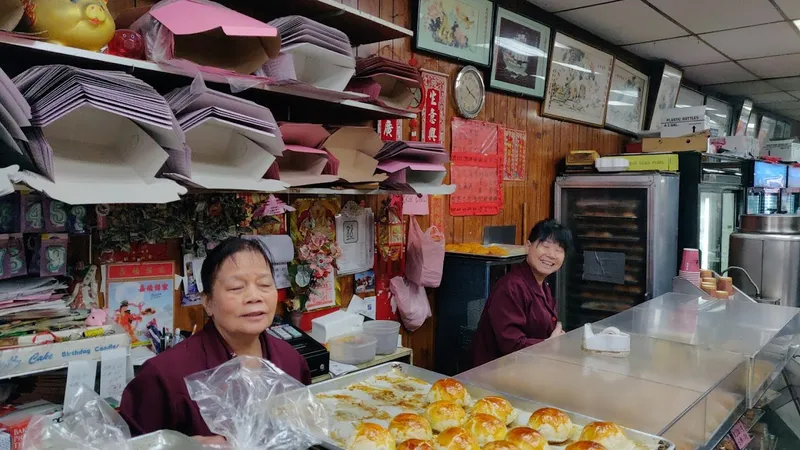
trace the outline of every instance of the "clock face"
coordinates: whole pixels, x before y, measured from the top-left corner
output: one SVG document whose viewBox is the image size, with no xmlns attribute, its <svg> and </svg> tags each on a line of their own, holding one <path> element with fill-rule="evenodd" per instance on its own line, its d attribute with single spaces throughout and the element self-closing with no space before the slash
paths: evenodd
<svg viewBox="0 0 800 450">
<path fill-rule="evenodd" d="M 467 65 L 459 74 L 456 80 L 454 91 L 455 101 L 461 115 L 467 118 L 474 118 L 479 114 L 484 104 L 485 96 L 485 90 L 484 83 L 479 71 L 474 67 Z"/>
<path fill-rule="evenodd" d="M 413 99 L 410 106 L 412 108 L 417 108 L 421 105 L 422 101 L 422 89 L 420 88 L 414 88 L 416 89 L 412 89 L 413 97 Z"/>
</svg>

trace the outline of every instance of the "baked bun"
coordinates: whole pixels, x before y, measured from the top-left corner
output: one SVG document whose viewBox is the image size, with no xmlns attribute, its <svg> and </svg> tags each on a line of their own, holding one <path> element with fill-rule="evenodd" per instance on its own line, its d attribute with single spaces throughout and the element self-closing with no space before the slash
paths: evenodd
<svg viewBox="0 0 800 450">
<path fill-rule="evenodd" d="M 396 447 L 396 450 L 435 450 L 431 442 L 417 439 L 410 439 L 403 442 Z"/>
<path fill-rule="evenodd" d="M 573 425 L 568 415 L 558 409 L 552 408 L 543 408 L 534 412 L 531 416 L 528 422 L 528 426 L 541 434 L 552 444 L 562 443 L 568 440 L 572 433 Z"/>
<path fill-rule="evenodd" d="M 497 418 L 491 415 L 478 413 L 471 416 L 463 427 L 474 436 L 480 446 L 484 446 L 489 443 L 494 441 L 503 440 L 507 433 L 507 429 L 504 423 Z"/>
<path fill-rule="evenodd" d="M 410 439 L 416 439 L 426 441 L 432 440 L 433 436 L 432 430 L 428 421 L 424 418 L 416 414 L 404 413 L 396 416 L 392 419 L 389 425 L 389 431 L 397 443 L 401 443 Z"/>
<path fill-rule="evenodd" d="M 516 419 L 518 414 L 514 407 L 508 401 L 501 397 L 495 396 L 487 396 L 477 401 L 471 410 L 472 414 L 482 413 L 491 415 L 501 420 L 503 423 L 508 425 Z"/>
<path fill-rule="evenodd" d="M 579 440 L 596 442 L 601 444 L 609 450 L 632 450 L 636 446 L 625 435 L 621 427 L 611 422 L 593 422 L 585 426 L 581 432 Z"/>
<path fill-rule="evenodd" d="M 495 441 L 488 444 L 483 447 L 483 450 L 520 450 L 520 447 L 513 443 L 506 440 L 498 440 L 500 441 Z"/>
<path fill-rule="evenodd" d="M 479 450 L 479 447 L 474 437 L 466 430 L 460 427 L 453 427 L 445 430 L 434 439 L 434 450 Z"/>
<path fill-rule="evenodd" d="M 465 419 L 466 413 L 464 409 L 456 403 L 448 401 L 438 401 L 429 405 L 426 410 L 425 416 L 433 430 L 440 432 L 452 427 L 458 427 L 462 425 Z"/>
<path fill-rule="evenodd" d="M 447 378 L 436 381 L 432 386 L 428 395 L 428 401 L 432 403 L 439 401 L 450 401 L 460 405 L 465 406 L 469 404 L 470 400 L 469 394 L 463 384 L 452 378 Z"/>
<path fill-rule="evenodd" d="M 347 446 L 347 450 L 395 450 L 395 441 L 389 431 L 379 425 L 371 423 L 363 423 L 357 428 L 355 432 L 348 441 Z"/>
<path fill-rule="evenodd" d="M 517 427 L 508 431 L 505 440 L 515 443 L 521 450 L 550 450 L 550 449 L 547 439 L 537 431 L 527 427 Z"/>
<path fill-rule="evenodd" d="M 601 444 L 595 442 L 587 441 L 578 441 L 567 446 L 564 450 L 609 450 Z"/>
</svg>

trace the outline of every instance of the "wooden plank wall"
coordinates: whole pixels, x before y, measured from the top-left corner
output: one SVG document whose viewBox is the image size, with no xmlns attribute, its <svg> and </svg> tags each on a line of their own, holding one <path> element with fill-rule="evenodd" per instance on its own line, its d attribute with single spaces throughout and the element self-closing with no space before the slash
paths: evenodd
<svg viewBox="0 0 800 450">
<path fill-rule="evenodd" d="M 505 182 L 504 190 L 505 200 L 503 211 L 495 216 L 471 217 L 445 217 L 447 243 L 480 241 L 484 226 L 517 225 L 517 244 L 523 243 L 528 230 L 523 229 L 525 219 L 528 227 L 552 215 L 553 203 L 553 186 L 559 164 L 570 150 L 593 149 L 604 155 L 620 152 L 629 138 L 612 131 L 541 117 L 539 113 L 541 102 L 490 91 L 487 96 L 485 108 L 478 119 L 500 124 L 508 127 L 527 131 L 527 182 Z M 396 60 L 408 61 L 414 56 L 422 68 L 450 75 L 451 82 L 462 66 L 440 58 L 413 53 L 411 39 L 401 39 L 358 47 L 358 56 L 367 56 L 377 53 Z M 411 30 L 414 22 L 412 15 L 417 0 L 336 0 Z M 435 349 L 435 291 L 430 291 L 429 295 L 434 316 L 414 333 L 404 332 L 404 344 L 414 350 L 414 364 L 427 368 L 433 368 Z M 113 14 L 127 7 L 152 3 L 148 0 L 109 0 Z M 525 0 L 499 0 L 500 5 L 523 14 L 529 5 Z M 352 297 L 352 277 L 340 278 L 343 300 Z M 377 213 L 381 198 L 373 197 L 348 197 L 341 200 L 364 200 Z M 197 307 L 175 313 L 183 319 L 196 321 L 199 311 Z M 447 124 L 455 115 L 451 95 L 447 109 Z M 428 226 L 428 217 L 419 217 L 418 221 L 424 229 Z M 409 124 L 405 121 L 404 137 L 409 138 Z M 446 146 L 449 150 L 450 133 L 448 128 Z"/>
</svg>

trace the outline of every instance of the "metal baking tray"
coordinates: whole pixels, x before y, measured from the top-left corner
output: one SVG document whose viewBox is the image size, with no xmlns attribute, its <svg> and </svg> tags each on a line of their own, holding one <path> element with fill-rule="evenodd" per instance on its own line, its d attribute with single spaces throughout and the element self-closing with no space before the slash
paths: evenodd
<svg viewBox="0 0 800 450">
<path fill-rule="evenodd" d="M 371 368 L 309 386 L 308 388 L 313 394 L 317 394 L 342 389 L 376 375 L 384 374 L 396 369 L 409 376 L 417 378 L 432 384 L 447 376 L 403 363 L 391 362 Z M 476 399 L 491 395 L 498 395 L 507 399 L 516 408 L 529 413 L 549 405 L 477 387 L 464 383 L 471 396 Z M 627 436 L 639 445 L 637 449 L 644 445 L 647 450 L 674 450 L 675 446 L 672 442 L 657 436 L 623 427 Z M 564 410 L 576 425 L 583 425 L 600 420 L 580 414 Z M 335 443 L 327 440 L 322 446 L 329 449 L 342 450 Z"/>
<path fill-rule="evenodd" d="M 453 255 L 457 255 L 461 257 L 465 257 L 481 259 L 489 259 L 504 260 L 516 258 L 521 258 L 526 256 L 527 252 L 524 245 L 491 244 L 486 244 L 486 246 L 492 246 L 504 249 L 510 254 L 504 256 L 496 255 L 485 255 L 453 251 L 446 251 L 446 253 Z"/>
<path fill-rule="evenodd" d="M 199 450 L 208 449 L 187 436 L 175 431 L 168 430 L 159 431 L 139 436 L 128 441 L 132 450 Z"/>
</svg>

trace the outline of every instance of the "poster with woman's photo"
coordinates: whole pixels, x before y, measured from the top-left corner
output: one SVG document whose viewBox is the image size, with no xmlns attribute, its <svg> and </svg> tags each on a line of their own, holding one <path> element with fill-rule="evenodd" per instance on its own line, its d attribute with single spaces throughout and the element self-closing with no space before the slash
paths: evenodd
<svg viewBox="0 0 800 450">
<path fill-rule="evenodd" d="M 545 82 L 551 33 L 550 28 L 530 19 L 502 8 L 498 8 L 494 39 L 494 50 L 491 70 L 490 87 L 535 97 L 543 97 L 545 90 Z"/>
</svg>

